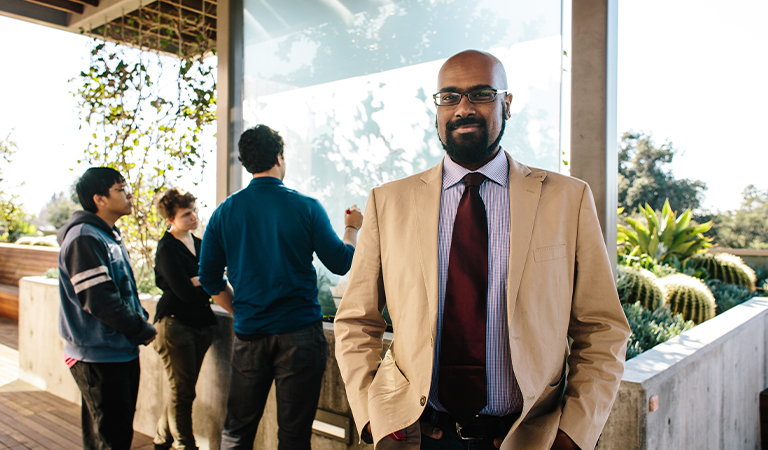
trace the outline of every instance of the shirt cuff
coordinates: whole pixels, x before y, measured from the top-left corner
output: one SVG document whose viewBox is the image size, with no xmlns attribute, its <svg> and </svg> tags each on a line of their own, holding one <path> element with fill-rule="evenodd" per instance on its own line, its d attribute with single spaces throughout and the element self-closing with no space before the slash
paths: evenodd
<svg viewBox="0 0 768 450">
<path fill-rule="evenodd" d="M 216 295 L 220 293 L 226 289 L 227 285 L 228 279 L 226 275 L 224 275 L 219 283 L 214 284 L 210 285 L 201 281 L 201 285 L 206 292 L 211 296 Z M 197 280 L 200 281 L 200 279 Z"/>
</svg>

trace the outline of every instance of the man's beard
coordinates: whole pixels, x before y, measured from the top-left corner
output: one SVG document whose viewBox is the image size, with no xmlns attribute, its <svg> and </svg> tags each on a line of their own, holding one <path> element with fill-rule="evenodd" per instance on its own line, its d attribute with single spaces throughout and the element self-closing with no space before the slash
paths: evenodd
<svg viewBox="0 0 768 450">
<path fill-rule="evenodd" d="M 499 135 L 495 141 L 489 145 L 489 137 L 485 119 L 473 117 L 457 119 L 446 124 L 446 142 L 441 142 L 445 151 L 454 162 L 465 164 L 471 164 L 479 162 L 489 157 L 498 146 L 504 133 L 506 121 L 502 110 L 502 126 Z M 458 142 L 453 136 L 451 132 L 461 126 L 475 124 L 479 126 L 482 130 L 478 137 L 474 137 L 464 136 L 464 142 Z"/>
</svg>

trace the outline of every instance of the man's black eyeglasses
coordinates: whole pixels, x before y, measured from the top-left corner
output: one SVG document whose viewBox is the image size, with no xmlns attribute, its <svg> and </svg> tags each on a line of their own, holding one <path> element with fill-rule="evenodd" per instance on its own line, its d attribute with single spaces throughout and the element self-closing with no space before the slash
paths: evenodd
<svg viewBox="0 0 768 450">
<path fill-rule="evenodd" d="M 507 94 L 508 90 L 497 90 L 488 88 L 490 89 L 478 89 L 466 93 L 450 92 L 439 92 L 433 95 L 436 106 L 451 106 L 459 104 L 461 101 L 462 97 L 466 96 L 469 102 L 476 104 L 481 103 L 489 103 L 493 102 L 498 94 Z"/>
</svg>

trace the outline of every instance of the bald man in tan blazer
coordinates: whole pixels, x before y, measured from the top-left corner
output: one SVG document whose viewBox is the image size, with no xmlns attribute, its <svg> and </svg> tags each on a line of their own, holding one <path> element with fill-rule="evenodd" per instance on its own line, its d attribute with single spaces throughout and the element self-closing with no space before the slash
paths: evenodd
<svg viewBox="0 0 768 450">
<path fill-rule="evenodd" d="M 438 106 L 437 128 L 450 160 L 471 171 L 479 170 L 502 151 L 508 163 L 509 221 L 509 262 L 506 277 L 506 317 L 509 354 L 523 403 L 508 431 L 488 441 L 503 449 L 593 449 L 613 404 L 621 380 L 629 329 L 617 295 L 591 192 L 585 182 L 552 172 L 530 168 L 512 159 L 498 146 L 512 97 L 504 92 L 507 86 L 503 65 L 490 54 L 468 50 L 450 58 L 440 70 L 437 91 L 459 93 L 458 105 Z M 419 420 L 427 407 L 432 380 L 438 319 L 438 237 L 445 160 L 425 172 L 375 188 L 370 194 L 360 237 L 350 273 L 350 281 L 335 319 L 336 355 L 359 434 L 371 436 L 377 448 L 419 448 L 423 434 L 436 438 L 454 430 L 439 430 Z M 385 323 L 380 313 L 386 304 L 392 320 L 394 340 L 382 360 L 381 356 Z M 482 135 L 485 143 L 475 158 L 459 152 L 464 142 L 475 141 Z M 478 89 L 499 90 L 492 102 L 481 102 L 485 93 L 474 95 L 476 103 L 467 94 Z M 467 117 L 483 119 L 469 122 L 459 120 Z"/>
</svg>

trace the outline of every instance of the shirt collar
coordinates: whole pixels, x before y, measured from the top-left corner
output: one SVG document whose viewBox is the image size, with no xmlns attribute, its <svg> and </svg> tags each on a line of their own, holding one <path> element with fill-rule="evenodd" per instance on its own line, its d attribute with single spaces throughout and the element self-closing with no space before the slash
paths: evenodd
<svg viewBox="0 0 768 450">
<path fill-rule="evenodd" d="M 283 184 L 283 181 L 275 177 L 267 176 L 265 177 L 260 177 L 252 178 L 248 185 L 279 185 Z"/>
<path fill-rule="evenodd" d="M 494 158 L 476 171 L 483 174 L 490 180 L 498 184 L 503 187 L 507 186 L 509 175 L 509 163 L 506 157 L 506 152 L 501 148 Z M 443 189 L 447 189 L 460 182 L 466 174 L 473 172 L 453 162 L 450 157 L 446 155 L 443 166 Z"/>
</svg>

